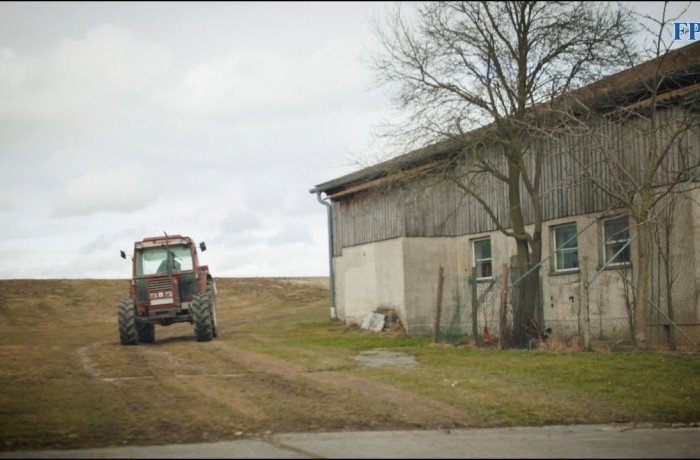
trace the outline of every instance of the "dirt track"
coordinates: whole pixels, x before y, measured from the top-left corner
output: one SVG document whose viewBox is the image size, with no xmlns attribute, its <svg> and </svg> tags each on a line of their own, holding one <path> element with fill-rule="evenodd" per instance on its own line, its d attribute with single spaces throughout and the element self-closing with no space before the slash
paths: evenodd
<svg viewBox="0 0 700 460">
<path fill-rule="evenodd" d="M 462 349 L 404 336 L 396 324 L 378 335 L 330 321 L 327 279 L 264 278 L 260 279 L 219 279 L 217 309 L 220 337 L 210 342 L 196 343 L 191 325 L 184 323 L 156 327 L 156 343 L 133 346 L 120 346 L 117 325 L 117 303 L 128 291 L 128 280 L 0 280 L 0 450 L 6 452 L 243 440 L 268 439 L 288 433 L 313 433 L 347 431 L 434 430 L 519 426 L 653 422 L 666 425 L 700 421 L 698 361 L 694 356 L 631 355 L 621 359 L 584 354 L 578 356 Z M 641 400 L 629 394 L 654 395 Z"/>
<path fill-rule="evenodd" d="M 224 440 L 282 432 L 459 427 L 469 423 L 464 412 L 430 397 L 402 390 L 353 371 L 363 364 L 339 366 L 337 356 L 315 356 L 303 348 L 288 351 L 303 359 L 283 360 L 284 348 L 266 354 L 266 348 L 274 349 L 274 333 L 292 327 L 287 320 L 293 315 L 296 321 L 329 322 L 327 279 L 218 279 L 219 295 L 217 309 L 220 337 L 208 343 L 196 343 L 189 323 L 156 327 L 156 344 L 120 346 L 116 322 L 116 304 L 127 281 L 102 282 L 93 280 L 6 281 L 1 305 L 0 328 L 8 333 L 0 356 L 7 365 L 0 375 L 11 390 L 0 406 L 11 417 L 0 423 L 4 451 L 22 448 L 74 447 Z M 30 319 L 63 310 L 71 310 L 61 318 L 38 325 Z M 38 341 L 21 341 L 30 334 L 53 345 L 53 353 L 45 354 Z M 14 397 L 44 399 L 40 406 L 10 400 Z M 40 426 L 39 431 L 17 425 L 26 422 Z M 33 300 L 20 296 L 29 289 L 35 292 Z M 83 292 L 81 301 L 71 301 L 71 297 Z M 34 362 L 24 361 L 20 356 L 35 356 Z M 101 289 L 99 283 L 113 283 Z M 381 365 L 392 366 L 391 359 Z"/>
</svg>

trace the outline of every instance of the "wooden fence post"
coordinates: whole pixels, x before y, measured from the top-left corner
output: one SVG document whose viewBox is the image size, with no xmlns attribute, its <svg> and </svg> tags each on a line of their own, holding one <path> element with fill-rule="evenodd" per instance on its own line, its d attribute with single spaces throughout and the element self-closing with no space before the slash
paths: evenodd
<svg viewBox="0 0 700 460">
<path fill-rule="evenodd" d="M 583 296 L 583 302 L 584 314 L 583 323 L 584 345 L 585 350 L 591 350 L 590 339 L 590 325 L 589 292 L 588 256 L 583 256 L 582 261 L 582 274 Z"/>
<path fill-rule="evenodd" d="M 506 341 L 509 341 L 508 333 L 507 316 L 508 285 L 508 265 L 503 262 L 501 269 L 500 303 L 499 316 L 499 349 L 506 349 Z"/>
<path fill-rule="evenodd" d="M 479 333 L 478 322 L 478 308 L 476 274 L 475 268 L 469 276 L 468 283 L 470 287 L 472 310 L 472 334 L 474 338 L 475 342 L 477 346 L 481 346 L 482 342 L 481 337 Z"/>
<path fill-rule="evenodd" d="M 438 284 L 436 304 L 435 318 L 434 329 L 434 342 L 438 342 L 439 338 L 440 321 L 442 302 L 442 296 L 444 279 L 443 275 L 444 273 L 444 269 L 441 265 L 439 269 Z"/>
</svg>

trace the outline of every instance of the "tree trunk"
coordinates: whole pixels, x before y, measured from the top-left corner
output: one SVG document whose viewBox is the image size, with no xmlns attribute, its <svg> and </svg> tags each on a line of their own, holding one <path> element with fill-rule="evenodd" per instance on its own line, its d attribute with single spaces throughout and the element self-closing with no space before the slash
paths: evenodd
<svg viewBox="0 0 700 460">
<path fill-rule="evenodd" d="M 535 234 L 536 239 L 530 238 L 525 230 L 524 219 L 521 204 L 520 181 L 520 169 L 517 163 L 509 161 L 508 166 L 508 196 L 510 208 L 511 225 L 516 238 L 516 255 L 517 265 L 514 269 L 513 281 L 520 280 L 514 288 L 513 297 L 513 313 L 512 346 L 516 348 L 526 348 L 530 346 L 531 339 L 541 337 L 543 317 L 540 292 L 541 290 L 538 264 L 541 257 L 541 247 L 539 233 Z M 537 254 L 530 253 L 530 241 L 532 241 Z M 527 273 L 532 267 L 536 267 L 531 272 Z"/>
</svg>

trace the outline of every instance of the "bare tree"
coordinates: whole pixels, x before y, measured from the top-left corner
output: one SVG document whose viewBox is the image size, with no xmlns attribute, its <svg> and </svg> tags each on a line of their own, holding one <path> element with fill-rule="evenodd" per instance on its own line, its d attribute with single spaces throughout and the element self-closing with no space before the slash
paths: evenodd
<svg viewBox="0 0 700 460">
<path fill-rule="evenodd" d="M 700 155 L 697 144 L 697 130 L 700 126 L 698 111 L 700 85 L 697 71 L 688 72 L 688 63 L 697 57 L 697 52 L 676 53 L 674 59 L 670 59 L 672 40 L 666 36 L 675 18 L 668 18 L 666 3 L 661 18 L 643 16 L 639 22 L 646 25 L 647 33 L 655 38 L 651 53 L 654 58 L 634 69 L 635 84 L 630 91 L 613 91 L 595 105 L 580 101 L 577 136 L 593 154 L 586 160 L 576 155 L 583 177 L 601 190 L 631 217 L 636 234 L 634 245 L 637 254 L 632 285 L 635 290 L 633 312 L 632 333 L 638 349 L 646 348 L 646 334 L 647 316 L 651 306 L 652 264 L 654 232 L 663 228 L 664 208 L 673 201 L 671 195 L 695 187 L 700 177 Z M 668 310 L 672 320 L 673 315 L 670 298 L 671 283 L 667 281 Z M 671 251 L 661 252 L 656 256 L 667 257 Z M 666 274 L 670 278 L 670 268 L 667 263 Z"/>
<path fill-rule="evenodd" d="M 395 106 L 406 115 L 399 126 L 385 127 L 384 136 L 407 141 L 403 145 L 410 147 L 446 140 L 463 141 L 462 157 L 468 157 L 469 170 L 457 175 L 454 169 L 445 169 L 444 177 L 455 182 L 464 192 L 478 201 L 493 220 L 496 228 L 516 241 L 518 273 L 529 275 L 519 293 L 518 310 L 514 311 L 513 346 L 526 346 L 526 330 L 532 323 L 542 327 L 539 268 L 541 259 L 542 203 L 541 177 L 544 158 L 532 135 L 553 124 L 535 115 L 570 91 L 630 64 L 631 21 L 629 13 L 613 4 L 597 2 L 560 2 L 505 1 L 501 2 L 418 2 L 414 16 L 405 17 L 399 7 L 382 23 L 375 23 L 375 32 L 383 46 L 370 63 L 381 83 L 396 89 Z M 507 196 L 508 214 L 502 219 L 470 178 L 476 175 L 488 175 Z M 523 207 L 532 209 L 532 230 L 528 231 Z M 476 136 L 473 130 L 478 127 L 487 127 Z"/>
</svg>

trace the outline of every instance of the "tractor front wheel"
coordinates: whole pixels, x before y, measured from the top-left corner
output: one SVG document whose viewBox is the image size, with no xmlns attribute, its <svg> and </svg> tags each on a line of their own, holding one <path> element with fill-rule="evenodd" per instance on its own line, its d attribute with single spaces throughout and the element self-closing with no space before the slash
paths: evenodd
<svg viewBox="0 0 700 460">
<path fill-rule="evenodd" d="M 129 298 L 124 298 L 119 302 L 118 320 L 120 341 L 122 345 L 139 345 L 139 333 L 137 329 L 137 323 L 135 307 L 133 300 Z"/>
<path fill-rule="evenodd" d="M 198 342 L 204 342 L 211 341 L 213 337 L 213 330 L 214 326 L 212 322 L 212 305 L 208 293 L 204 292 L 194 296 L 191 308 L 195 337 Z"/>
</svg>

